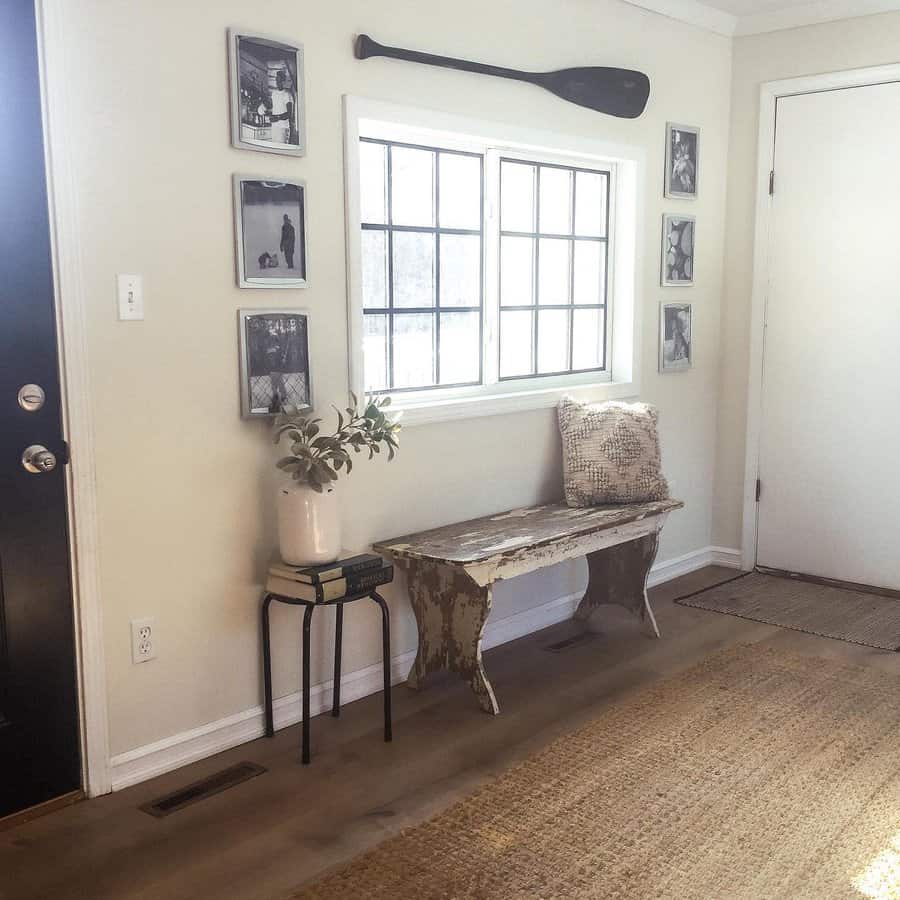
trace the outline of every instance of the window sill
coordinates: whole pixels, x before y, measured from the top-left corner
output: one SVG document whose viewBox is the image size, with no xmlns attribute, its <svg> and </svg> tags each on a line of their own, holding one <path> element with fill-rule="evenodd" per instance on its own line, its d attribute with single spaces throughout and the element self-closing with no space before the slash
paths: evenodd
<svg viewBox="0 0 900 900">
<path fill-rule="evenodd" d="M 414 399 L 404 400 L 402 394 L 393 396 L 390 409 L 394 412 L 402 412 L 401 424 L 406 427 L 432 423 L 508 414 L 524 411 L 555 407 L 563 396 L 568 395 L 589 402 L 632 399 L 638 396 L 638 386 L 633 382 L 613 382 L 605 381 L 600 383 L 560 386 L 503 393 L 485 393 L 466 397 Z"/>
</svg>

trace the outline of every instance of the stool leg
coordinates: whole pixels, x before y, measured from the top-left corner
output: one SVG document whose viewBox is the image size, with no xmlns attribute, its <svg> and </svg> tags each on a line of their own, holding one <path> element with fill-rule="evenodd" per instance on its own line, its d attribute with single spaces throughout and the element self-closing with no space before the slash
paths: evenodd
<svg viewBox="0 0 900 900">
<path fill-rule="evenodd" d="M 262 606 L 262 630 L 263 652 L 264 684 L 265 731 L 267 737 L 274 737 L 274 726 L 272 684 L 271 658 L 269 609 L 272 599 L 272 594 L 266 594 Z"/>
<path fill-rule="evenodd" d="M 334 673 L 333 690 L 333 700 L 332 717 L 339 717 L 340 713 L 340 691 L 342 648 L 343 604 L 339 603 L 336 608 L 335 643 Z"/>
<path fill-rule="evenodd" d="M 381 607 L 382 615 L 383 661 L 384 697 L 384 742 L 392 742 L 391 701 L 391 665 L 390 642 L 390 619 L 388 606 L 385 601 L 377 592 L 372 592 L 372 598 Z"/>
<path fill-rule="evenodd" d="M 302 678 L 302 739 L 301 760 L 303 764 L 309 764 L 310 760 L 310 638 L 311 622 L 314 605 L 309 603 L 305 608 L 303 621 Z"/>
</svg>

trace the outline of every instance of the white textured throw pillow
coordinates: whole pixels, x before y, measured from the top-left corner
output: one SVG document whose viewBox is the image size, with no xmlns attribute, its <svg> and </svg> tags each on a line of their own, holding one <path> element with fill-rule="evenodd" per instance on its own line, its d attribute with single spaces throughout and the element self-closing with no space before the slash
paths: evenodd
<svg viewBox="0 0 900 900">
<path fill-rule="evenodd" d="M 583 507 L 607 503 L 634 503 L 665 499 L 668 495 L 668 484 L 661 470 L 661 457 L 657 427 L 658 413 L 655 407 L 642 403 L 609 402 L 597 404 L 585 404 L 566 397 L 559 402 L 558 413 L 563 449 L 566 503 L 571 507 Z"/>
</svg>

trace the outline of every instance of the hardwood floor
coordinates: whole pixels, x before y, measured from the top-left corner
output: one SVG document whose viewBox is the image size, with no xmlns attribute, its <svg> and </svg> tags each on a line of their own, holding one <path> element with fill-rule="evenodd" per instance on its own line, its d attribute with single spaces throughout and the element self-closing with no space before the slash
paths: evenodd
<svg viewBox="0 0 900 900">
<path fill-rule="evenodd" d="M 686 668 L 713 651 L 734 643 L 760 643 L 900 673 L 900 654 L 880 651 L 675 605 L 672 598 L 734 576 L 734 571 L 709 567 L 650 591 L 663 639 L 649 639 L 626 612 L 612 608 L 600 610 L 593 625 L 603 630 L 563 652 L 548 652 L 543 648 L 576 632 L 575 623 L 564 623 L 486 652 L 486 663 L 503 712 L 496 718 L 481 713 L 468 687 L 455 679 L 434 677 L 425 691 L 415 694 L 401 685 L 394 688 L 394 743 L 381 742 L 381 699 L 379 694 L 345 706 L 338 721 L 324 715 L 313 721 L 312 766 L 299 766 L 297 726 L 113 795 L 87 801 L 0 833 L 0 899 L 38 898 L 226 898 L 230 900 L 279 898 L 321 870 L 354 856 L 401 829 L 422 821 L 465 795 L 502 770 L 589 719 L 626 693 Z M 244 759 L 266 766 L 269 772 L 160 820 L 138 810 L 139 805 Z"/>
</svg>

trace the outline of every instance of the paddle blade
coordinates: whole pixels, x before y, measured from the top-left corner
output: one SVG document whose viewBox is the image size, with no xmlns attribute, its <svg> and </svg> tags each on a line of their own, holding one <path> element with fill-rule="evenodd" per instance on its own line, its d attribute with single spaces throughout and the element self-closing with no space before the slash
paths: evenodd
<svg viewBox="0 0 900 900">
<path fill-rule="evenodd" d="M 554 94 L 570 102 L 610 115 L 623 118 L 636 118 L 643 113 L 650 94 L 650 81 L 647 75 L 637 71 L 610 67 L 580 67 L 539 74 L 537 83 Z"/>
</svg>

